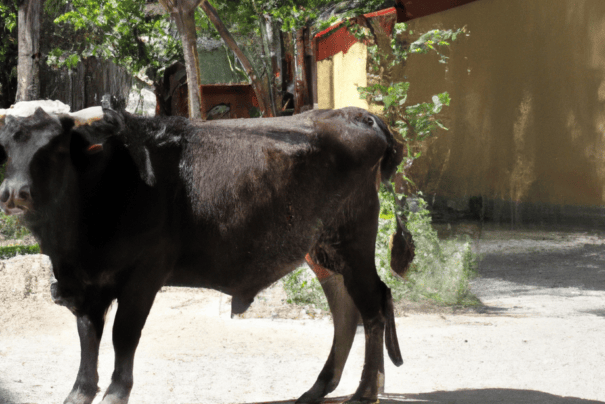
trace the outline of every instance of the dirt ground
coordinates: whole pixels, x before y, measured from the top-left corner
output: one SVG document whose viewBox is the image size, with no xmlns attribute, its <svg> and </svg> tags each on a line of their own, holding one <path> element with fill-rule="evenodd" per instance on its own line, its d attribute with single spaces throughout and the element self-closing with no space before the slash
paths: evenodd
<svg viewBox="0 0 605 404">
<path fill-rule="evenodd" d="M 473 281 L 472 289 L 485 305 L 477 310 L 440 309 L 410 304 L 405 314 L 395 320 L 405 364 L 396 369 L 386 358 L 386 395 L 380 402 L 443 403 L 475 404 L 494 403 L 575 404 L 605 402 L 605 234 L 583 229 L 515 230 L 485 225 L 475 246 L 481 258 L 479 277 Z M 332 338 L 332 326 L 329 316 L 285 304 L 283 291 L 275 286 L 259 296 L 245 318 L 230 319 L 228 297 L 213 291 L 169 287 L 158 295 L 142 336 L 135 362 L 135 384 L 131 397 L 131 404 L 179 403 L 248 403 L 295 399 L 313 384 L 327 357 Z M 0 260 L 0 403 L 61 403 L 71 389 L 79 365 L 79 344 L 73 314 L 51 303 L 49 293 L 50 266 L 47 257 L 40 255 Z M 351 394 L 357 386 L 363 363 L 363 331 L 360 327 L 340 385 L 331 398 Z M 100 386 L 102 391 L 108 386 L 113 364 L 111 337 L 112 309 L 100 352 Z"/>
</svg>

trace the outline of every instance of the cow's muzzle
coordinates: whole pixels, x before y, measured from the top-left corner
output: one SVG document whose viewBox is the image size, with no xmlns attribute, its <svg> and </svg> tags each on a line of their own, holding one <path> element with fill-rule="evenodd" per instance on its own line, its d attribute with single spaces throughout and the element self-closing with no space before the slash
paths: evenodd
<svg viewBox="0 0 605 404">
<path fill-rule="evenodd" d="M 33 204 L 29 185 L 25 184 L 19 184 L 16 186 L 10 186 L 5 180 L 0 188 L 0 206 L 7 215 L 20 214 L 32 210 Z"/>
</svg>

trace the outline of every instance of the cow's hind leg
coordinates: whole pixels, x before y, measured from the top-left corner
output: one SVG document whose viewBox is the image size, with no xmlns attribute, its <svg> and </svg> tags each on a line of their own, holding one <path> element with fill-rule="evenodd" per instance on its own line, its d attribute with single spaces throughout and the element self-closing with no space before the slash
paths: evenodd
<svg viewBox="0 0 605 404">
<path fill-rule="evenodd" d="M 72 390 L 63 404 L 91 404 L 98 391 L 98 376 L 97 367 L 98 363 L 99 347 L 103 331 L 106 311 L 109 306 L 111 300 L 107 299 L 103 304 L 99 304 L 95 307 L 90 309 L 88 314 L 77 316 L 77 327 L 80 340 L 81 352 L 81 361 L 77 377 Z"/>
<path fill-rule="evenodd" d="M 366 258 L 349 251 L 344 277 L 344 282 L 347 289 L 361 314 L 363 322 L 365 335 L 365 350 L 364 365 L 359 386 L 350 402 L 376 402 L 378 393 L 384 391 L 384 359 L 383 348 L 386 318 L 383 308 L 387 295 L 387 288 L 377 276 L 373 263 L 367 262 Z"/>
<path fill-rule="evenodd" d="M 333 318 L 334 328 L 334 335 L 333 344 L 328 358 L 313 387 L 298 399 L 296 403 L 312 403 L 317 402 L 323 397 L 337 388 L 339 382 L 354 339 L 359 317 L 359 313 L 353 301 L 345 288 L 342 275 L 332 272 L 326 268 L 329 264 L 320 265 L 307 256 L 307 262 L 318 278 L 326 295 Z"/>
<path fill-rule="evenodd" d="M 363 202 L 347 208 L 347 212 L 343 217 L 341 224 L 334 232 L 320 241 L 313 251 L 311 258 L 325 256 L 324 260 L 329 260 L 335 263 L 335 267 L 343 276 L 346 289 L 360 313 L 363 321 L 365 334 L 365 350 L 364 365 L 359 386 L 350 402 L 376 402 L 378 393 L 384 389 L 384 365 L 383 346 L 386 326 L 386 339 L 389 356 L 395 365 L 400 365 L 402 361 L 397 340 L 391 294 L 389 289 L 380 279 L 377 273 L 374 260 L 375 242 L 378 224 L 378 200 L 374 191 L 359 195 L 355 200 Z"/>
</svg>

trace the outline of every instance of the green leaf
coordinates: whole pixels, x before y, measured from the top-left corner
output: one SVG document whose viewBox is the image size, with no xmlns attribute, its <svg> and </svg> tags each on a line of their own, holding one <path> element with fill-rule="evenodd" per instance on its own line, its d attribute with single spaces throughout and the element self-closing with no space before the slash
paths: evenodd
<svg viewBox="0 0 605 404">
<path fill-rule="evenodd" d="M 72 69 L 76 67 L 80 60 L 80 59 L 79 55 L 75 54 L 69 55 L 65 62 L 68 68 Z"/>
<path fill-rule="evenodd" d="M 396 101 L 395 97 L 391 95 L 388 95 L 383 97 L 383 101 L 385 108 L 386 109 L 390 108 L 392 104 Z"/>
</svg>

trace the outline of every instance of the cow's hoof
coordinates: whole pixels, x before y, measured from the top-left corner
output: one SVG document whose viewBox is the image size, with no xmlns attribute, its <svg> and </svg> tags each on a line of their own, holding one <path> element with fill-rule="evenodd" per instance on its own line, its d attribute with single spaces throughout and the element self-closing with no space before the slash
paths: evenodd
<svg viewBox="0 0 605 404">
<path fill-rule="evenodd" d="M 311 404 L 320 403 L 325 396 L 335 390 L 339 381 L 334 381 L 327 383 L 319 378 L 313 386 L 313 387 L 303 394 L 296 402 L 296 404 Z"/>
<path fill-rule="evenodd" d="M 83 393 L 79 390 L 75 390 L 77 391 L 72 391 L 64 402 L 64 404 L 91 404 L 94 399 L 95 395 L 88 395 Z"/>
<path fill-rule="evenodd" d="M 372 394 L 365 393 L 371 397 L 364 397 L 364 395 L 363 394 L 355 393 L 351 398 L 347 400 L 344 404 L 361 404 L 359 403 L 368 404 L 375 404 L 379 403 L 379 400 L 376 395 Z"/>
<path fill-rule="evenodd" d="M 323 396 L 319 396 L 315 394 L 310 390 L 302 395 L 300 398 L 299 397 L 295 403 L 296 404 L 313 404 L 320 403 Z"/>
<path fill-rule="evenodd" d="M 127 404 L 128 402 L 128 398 L 120 398 L 113 395 L 106 395 L 100 404 Z"/>
<path fill-rule="evenodd" d="M 375 398 L 371 399 L 367 398 L 356 398 L 352 397 L 352 398 L 344 402 L 344 404 L 377 404 L 379 403 L 379 399 Z"/>
</svg>

